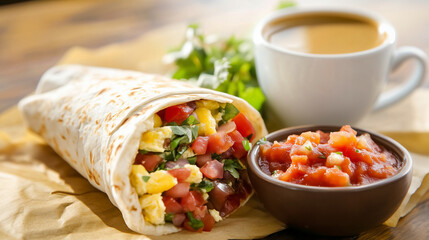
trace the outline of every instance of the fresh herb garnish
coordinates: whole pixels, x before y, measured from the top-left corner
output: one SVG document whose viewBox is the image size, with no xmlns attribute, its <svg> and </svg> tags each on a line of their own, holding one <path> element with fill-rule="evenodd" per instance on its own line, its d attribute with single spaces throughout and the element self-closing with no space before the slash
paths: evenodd
<svg viewBox="0 0 429 240">
<path fill-rule="evenodd" d="M 305 146 L 305 147 L 308 151 L 312 151 L 312 148 L 309 146 Z"/>
<path fill-rule="evenodd" d="M 197 156 L 195 156 L 187 158 L 188 162 L 193 165 L 197 164 L 196 163 Z"/>
<path fill-rule="evenodd" d="M 150 176 L 149 176 L 145 175 L 147 176 L 142 176 L 142 180 L 145 182 L 148 182 L 150 178 Z"/>
<path fill-rule="evenodd" d="M 252 146 L 248 139 L 246 139 L 242 141 L 243 146 L 246 151 L 249 151 L 252 147 Z"/>
<path fill-rule="evenodd" d="M 326 157 L 322 152 L 318 157 L 318 158 L 325 159 L 326 159 Z"/>
<path fill-rule="evenodd" d="M 341 166 L 336 165 L 337 168 L 341 171 L 342 170 Z"/>
<path fill-rule="evenodd" d="M 150 151 L 139 149 L 138 152 L 143 155 L 148 153 Z"/>
<path fill-rule="evenodd" d="M 172 222 L 172 220 L 174 216 L 174 214 L 172 213 L 166 213 L 165 216 L 165 221 L 168 222 Z"/>
<path fill-rule="evenodd" d="M 343 153 L 339 151 L 334 153 L 342 156 L 343 156 Z"/>
<path fill-rule="evenodd" d="M 158 165 L 156 169 L 155 170 L 155 171 L 162 170 L 166 170 L 165 164 L 167 163 L 164 161 L 159 164 Z"/>
<path fill-rule="evenodd" d="M 281 0 L 278 4 L 276 8 L 277 9 L 279 10 L 282 9 L 295 6 L 296 4 L 295 2 L 287 0 Z"/>
<path fill-rule="evenodd" d="M 204 179 L 199 183 L 192 183 L 191 185 L 191 189 L 199 189 L 206 193 L 211 191 L 214 187 L 213 183 L 211 181 Z"/>
<path fill-rule="evenodd" d="M 356 153 L 360 153 L 360 150 L 358 149 L 355 150 Z"/>
<path fill-rule="evenodd" d="M 187 126 L 199 124 L 199 121 L 192 115 L 190 115 L 181 125 L 183 126 L 184 125 L 186 126 L 187 124 Z"/>
<path fill-rule="evenodd" d="M 243 98 L 259 111 L 265 101 L 265 97 L 258 84 L 257 79 L 254 60 L 253 47 L 250 39 L 238 39 L 233 36 L 226 40 L 209 42 L 209 38 L 207 38 L 200 33 L 198 26 L 194 24 L 189 26 L 186 32 L 186 41 L 179 47 L 175 51 L 171 52 L 164 57 L 164 62 L 169 64 L 174 62 L 177 67 L 176 72 L 171 76 L 175 79 L 189 80 L 200 86 L 231 94 Z"/>
<path fill-rule="evenodd" d="M 212 159 L 221 160 L 222 160 L 222 155 L 220 154 L 213 153 L 211 156 Z"/>
<path fill-rule="evenodd" d="M 220 108 L 220 112 L 222 113 L 222 119 L 225 123 L 234 118 L 239 112 L 239 111 L 233 104 L 229 103 L 227 103 L 225 107 L 226 108 Z"/>
<path fill-rule="evenodd" d="M 268 143 L 267 139 L 266 138 L 265 136 L 264 138 L 260 139 L 256 142 L 256 145 L 260 145 Z"/>
<path fill-rule="evenodd" d="M 190 227 L 191 226 L 194 230 L 197 230 L 203 227 L 204 225 L 204 223 L 202 221 L 195 218 L 194 217 L 192 213 L 188 211 L 186 214 L 187 214 L 187 217 L 189 221 L 188 223 Z"/>
<path fill-rule="evenodd" d="M 224 161 L 224 170 L 228 171 L 233 177 L 237 179 L 239 178 L 239 174 L 237 170 L 242 170 L 243 168 L 239 162 L 238 161 L 238 160 L 231 159 L 227 159 L 225 160 Z"/>
<path fill-rule="evenodd" d="M 171 127 L 173 134 L 177 135 L 178 136 L 186 136 L 187 138 L 186 142 L 189 143 L 190 143 L 194 140 L 195 140 L 198 135 L 198 130 L 199 126 L 171 126 Z"/>
</svg>

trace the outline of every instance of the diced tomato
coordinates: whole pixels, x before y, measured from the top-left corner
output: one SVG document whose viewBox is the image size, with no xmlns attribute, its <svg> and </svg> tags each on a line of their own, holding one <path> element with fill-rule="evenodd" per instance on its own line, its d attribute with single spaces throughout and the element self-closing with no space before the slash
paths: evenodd
<svg viewBox="0 0 429 240">
<path fill-rule="evenodd" d="M 201 194 L 198 192 L 194 190 L 190 191 L 189 191 L 187 195 L 183 197 L 182 198 L 180 202 L 185 211 L 193 211 L 197 208 L 196 207 L 202 206 L 205 202 L 205 201 Z"/>
<path fill-rule="evenodd" d="M 196 138 L 194 142 L 193 142 L 191 147 L 195 154 L 198 155 L 202 155 L 206 153 L 208 144 L 209 137 L 206 137 L 200 136 Z"/>
<path fill-rule="evenodd" d="M 251 123 L 244 114 L 240 112 L 240 113 L 235 116 L 235 117 L 231 120 L 235 122 L 237 129 L 243 137 L 249 137 L 251 134 L 252 136 L 250 140 L 252 141 L 255 136 L 255 130 L 252 124 Z"/>
<path fill-rule="evenodd" d="M 220 178 L 219 179 L 223 178 L 223 163 L 220 162 L 216 160 L 213 160 L 208 162 L 201 168 L 200 169 L 201 173 L 206 177 L 212 180 Z"/>
<path fill-rule="evenodd" d="M 208 162 L 213 160 L 212 159 L 211 154 L 205 154 L 203 155 L 199 155 L 197 156 L 196 165 L 201 168 L 202 167 Z"/>
<path fill-rule="evenodd" d="M 190 226 L 190 223 L 188 219 L 186 218 L 184 222 L 183 227 L 188 230 L 194 232 L 202 232 L 204 227 L 202 227 L 198 229 L 197 230 Z"/>
<path fill-rule="evenodd" d="M 243 143 L 244 137 L 236 130 L 229 133 L 228 134 L 234 142 L 233 147 L 232 145 L 233 151 L 233 156 L 238 159 L 239 159 L 246 155 L 247 153 L 247 152 L 244 148 Z"/>
<path fill-rule="evenodd" d="M 352 133 L 351 133 L 344 131 L 341 131 L 337 132 L 331 132 L 330 134 L 330 138 L 328 142 L 332 147 L 340 148 L 351 147 L 356 146 L 357 142 L 356 136 Z"/>
<path fill-rule="evenodd" d="M 138 164 L 140 164 L 144 166 L 146 170 L 150 172 L 153 171 L 162 160 L 162 159 L 159 155 L 153 154 L 142 154 L 138 153 L 136 157 L 135 163 Z"/>
<path fill-rule="evenodd" d="M 173 225 L 175 225 L 177 227 L 183 226 L 182 225 L 184 221 L 185 221 L 186 217 L 184 213 L 177 213 L 179 214 L 175 214 L 172 220 Z"/>
<path fill-rule="evenodd" d="M 193 216 L 197 219 L 202 221 L 204 225 L 203 230 L 204 231 L 210 231 L 213 227 L 215 223 L 215 219 L 210 215 L 206 206 L 202 206 L 197 208 L 196 209 L 193 213 Z"/>
<path fill-rule="evenodd" d="M 208 142 L 207 153 L 214 154 L 212 153 L 221 154 L 227 151 L 234 143 L 230 136 L 223 132 L 219 132 L 210 135 L 209 138 Z"/>
<path fill-rule="evenodd" d="M 192 113 L 194 109 L 186 104 L 179 104 L 181 105 L 172 106 L 165 109 L 165 113 L 164 115 L 165 121 L 169 122 L 167 123 L 174 122 L 175 122 L 180 125 L 183 121 L 187 119 Z"/>
<path fill-rule="evenodd" d="M 173 198 L 172 197 L 164 196 L 163 197 L 163 201 L 166 208 L 165 212 L 168 213 L 183 213 L 183 209 L 182 205 Z"/>
<path fill-rule="evenodd" d="M 190 187 L 190 183 L 182 182 L 180 184 L 180 182 L 173 187 L 165 192 L 164 195 L 169 197 L 176 198 L 180 198 L 186 196 L 189 192 Z"/>
<path fill-rule="evenodd" d="M 177 168 L 169 170 L 168 171 L 169 174 L 176 178 L 177 178 L 178 182 L 183 182 L 189 177 L 191 172 L 190 169 L 185 168 L 181 167 L 183 168 Z"/>
</svg>

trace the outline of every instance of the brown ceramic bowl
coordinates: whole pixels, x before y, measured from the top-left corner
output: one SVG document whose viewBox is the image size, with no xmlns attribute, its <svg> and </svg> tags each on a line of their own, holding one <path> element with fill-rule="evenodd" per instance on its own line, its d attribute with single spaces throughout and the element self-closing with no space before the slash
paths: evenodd
<svg viewBox="0 0 429 240">
<path fill-rule="evenodd" d="M 248 169 L 251 182 L 259 198 L 270 213 L 288 226 L 311 233 L 332 236 L 346 236 L 355 235 L 381 224 L 389 218 L 394 213 L 401 203 L 409 188 L 412 176 L 412 160 L 408 151 L 398 143 L 390 138 L 376 133 L 354 128 L 359 134 L 369 133 L 374 142 L 396 155 L 401 162 L 399 172 L 392 177 L 367 185 L 344 187 L 320 187 L 301 185 L 278 180 L 264 173 L 259 166 L 259 146 L 255 145 L 248 156 Z M 301 126 L 279 130 L 266 136 L 268 141 L 284 141 L 290 134 L 299 134 L 303 132 L 320 130 L 326 132 L 338 131 L 341 127 L 335 126 Z"/>
</svg>

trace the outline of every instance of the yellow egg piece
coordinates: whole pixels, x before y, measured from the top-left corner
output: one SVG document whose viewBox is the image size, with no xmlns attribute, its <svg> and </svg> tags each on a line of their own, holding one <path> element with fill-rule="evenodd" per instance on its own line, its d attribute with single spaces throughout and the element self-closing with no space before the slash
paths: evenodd
<svg viewBox="0 0 429 240">
<path fill-rule="evenodd" d="M 199 169 L 196 165 L 187 164 L 183 167 L 190 170 L 190 175 L 185 181 L 185 182 L 192 183 L 200 183 L 202 180 L 203 176 Z"/>
<path fill-rule="evenodd" d="M 210 110 L 206 108 L 196 108 L 195 113 L 196 113 L 200 123 L 198 124 L 199 126 L 198 134 L 207 136 L 216 133 L 216 121 L 212 115 Z"/>
<path fill-rule="evenodd" d="M 162 126 L 162 121 L 158 114 L 154 114 L 153 120 L 154 122 L 154 126 L 152 127 L 157 128 Z"/>
<path fill-rule="evenodd" d="M 218 102 L 210 100 L 198 100 L 200 101 L 196 101 L 196 104 L 197 108 L 206 108 L 210 110 L 214 110 L 219 108 L 220 107 Z"/>
<path fill-rule="evenodd" d="M 164 224 L 165 222 L 165 210 L 166 208 L 162 200 L 161 192 L 157 194 L 150 194 L 144 195 L 139 198 L 139 200 L 145 220 L 153 224 Z"/>
<path fill-rule="evenodd" d="M 149 174 L 144 167 L 145 166 L 139 165 L 132 165 L 132 167 L 130 175 L 130 182 L 131 184 L 135 189 L 138 195 L 142 195 L 146 193 L 146 182 L 143 181 L 142 176 L 149 176 Z"/>
<path fill-rule="evenodd" d="M 164 147 L 164 143 L 165 139 L 170 138 L 172 137 L 173 133 L 170 127 L 162 127 L 143 133 L 141 139 L 139 149 L 154 152 L 164 152 L 165 148 Z"/>
<path fill-rule="evenodd" d="M 159 170 L 155 172 L 151 172 L 149 180 L 146 183 L 146 187 L 147 193 L 152 194 L 161 193 L 168 190 L 177 184 L 177 179 L 175 178 L 166 171 L 164 170 Z"/>
</svg>

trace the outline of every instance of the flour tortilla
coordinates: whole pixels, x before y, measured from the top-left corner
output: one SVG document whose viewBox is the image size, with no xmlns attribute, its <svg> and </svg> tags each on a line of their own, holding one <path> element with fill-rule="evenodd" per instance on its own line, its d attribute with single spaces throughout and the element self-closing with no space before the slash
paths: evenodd
<svg viewBox="0 0 429 240">
<path fill-rule="evenodd" d="M 34 131 L 41 135 L 50 146 L 96 188 L 106 193 L 113 204 L 119 208 L 128 227 L 134 231 L 144 234 L 158 235 L 181 231 L 171 224 L 159 225 L 153 225 L 145 221 L 142 215 L 137 193 L 130 184 L 129 176 L 140 141 L 141 134 L 153 128 L 153 114 L 166 107 L 200 99 L 205 99 L 225 103 L 232 103 L 249 118 L 256 130 L 255 141 L 267 134 L 265 126 L 260 114 L 245 101 L 230 95 L 196 87 L 181 81 L 172 80 L 161 76 L 130 71 L 74 65 L 63 65 L 51 68 L 44 74 L 37 87 L 35 94 L 24 98 L 19 104 L 19 108 L 27 125 Z"/>
</svg>

